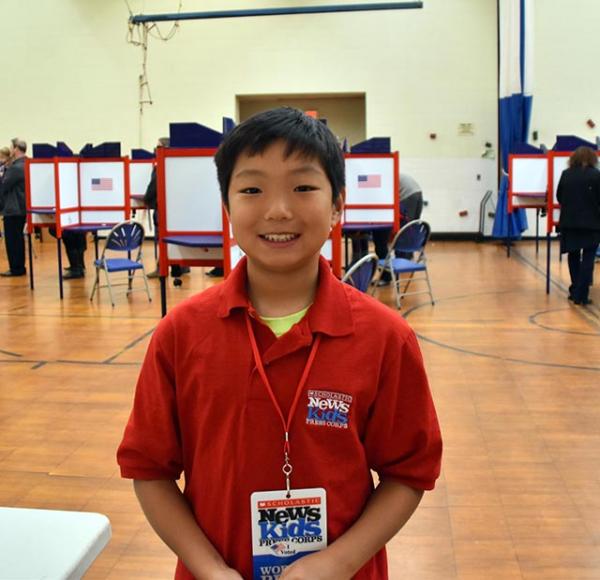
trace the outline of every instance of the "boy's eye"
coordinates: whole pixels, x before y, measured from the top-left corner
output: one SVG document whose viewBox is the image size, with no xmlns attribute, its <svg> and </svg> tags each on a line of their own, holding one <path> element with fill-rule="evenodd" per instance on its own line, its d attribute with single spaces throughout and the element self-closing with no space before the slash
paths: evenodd
<svg viewBox="0 0 600 580">
<path fill-rule="evenodd" d="M 313 191 L 319 188 L 315 187 L 317 186 L 307 185 L 301 185 L 296 187 L 295 187 L 294 191 L 304 192 Z"/>
<path fill-rule="evenodd" d="M 261 193 L 260 192 L 261 190 L 259 188 L 255 187 L 247 187 L 240 190 L 240 193 L 253 194 Z"/>
</svg>

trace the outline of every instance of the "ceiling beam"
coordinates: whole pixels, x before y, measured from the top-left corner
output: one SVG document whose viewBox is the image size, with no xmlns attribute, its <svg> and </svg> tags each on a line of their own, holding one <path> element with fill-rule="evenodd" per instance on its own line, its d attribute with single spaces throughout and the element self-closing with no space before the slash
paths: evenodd
<svg viewBox="0 0 600 580">
<path fill-rule="evenodd" d="M 220 11 L 141 15 L 131 16 L 129 21 L 133 24 L 188 20 L 198 20 L 228 18 L 309 14 L 392 10 L 419 9 L 423 8 L 423 1 L 414 1 L 412 2 L 396 2 L 357 4 L 343 4 L 337 5 L 273 8 Z"/>
</svg>

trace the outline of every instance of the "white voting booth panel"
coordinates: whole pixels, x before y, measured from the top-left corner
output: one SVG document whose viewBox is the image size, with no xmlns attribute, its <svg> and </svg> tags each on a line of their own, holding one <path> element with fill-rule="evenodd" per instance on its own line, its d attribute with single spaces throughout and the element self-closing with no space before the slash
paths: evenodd
<svg viewBox="0 0 600 580">
<path fill-rule="evenodd" d="M 61 227 L 78 224 L 80 220 L 79 211 L 78 161 L 60 161 L 56 164 L 58 175 L 58 186 L 57 209 L 60 213 L 60 223 Z"/>
<path fill-rule="evenodd" d="M 151 160 L 147 161 L 130 161 L 129 175 L 130 193 L 132 195 L 144 195 L 151 178 L 152 171 L 154 164 Z"/>
<path fill-rule="evenodd" d="M 145 207 L 144 201 L 137 196 L 144 196 L 150 182 L 153 168 L 155 164 L 153 160 L 132 160 L 129 164 L 129 186 L 131 202 L 132 215 L 132 219 L 134 219 L 144 227 L 146 236 L 154 236 L 155 234 L 153 221 L 151 215 L 152 210 Z"/>
<path fill-rule="evenodd" d="M 230 260 L 231 268 L 234 269 L 242 258 L 243 258 L 245 254 L 241 248 L 236 244 L 235 245 L 231 245 L 230 250 Z"/>
<path fill-rule="evenodd" d="M 197 157 L 165 157 L 165 164 L 166 214 L 167 218 L 166 228 L 168 232 L 211 232 L 222 231 L 222 209 L 220 193 L 215 165 L 212 156 L 199 156 Z"/>
<path fill-rule="evenodd" d="M 553 204 L 559 204 L 556 196 L 557 192 L 558 184 L 563 171 L 567 169 L 569 160 L 570 154 L 567 155 L 560 155 L 562 156 L 555 155 L 552 157 L 553 171 L 553 181 L 552 185 L 553 199 Z"/>
<path fill-rule="evenodd" d="M 536 194 L 544 193 L 547 191 L 548 175 L 548 160 L 546 156 L 538 158 L 529 157 L 517 158 L 512 159 L 511 187 L 514 196 L 526 196 L 527 193 Z M 546 204 L 544 199 L 542 205 Z"/>
<path fill-rule="evenodd" d="M 395 223 L 397 200 L 397 153 L 395 157 L 371 157 L 353 156 L 345 158 L 346 188 L 345 209 L 342 216 L 342 224 L 363 223 Z M 380 208 L 376 206 L 385 206 Z"/>
<path fill-rule="evenodd" d="M 347 208 L 343 214 L 343 223 L 388 223 L 392 224 L 394 221 L 394 209 L 357 209 Z"/>
<path fill-rule="evenodd" d="M 214 248 L 197 247 L 193 247 L 170 244 L 166 244 L 168 260 L 223 260 L 223 249 L 218 247 Z"/>
<path fill-rule="evenodd" d="M 395 192 L 394 159 L 390 157 L 383 158 L 351 157 L 345 159 L 346 177 L 346 203 L 350 205 L 363 204 L 392 205 L 395 199 Z"/>
<path fill-rule="evenodd" d="M 53 161 L 39 162 L 28 159 L 26 177 L 29 197 L 27 210 L 30 212 L 28 220 L 31 225 L 50 224 L 55 223 L 55 214 L 51 213 L 40 213 L 35 210 L 50 210 L 55 209 L 56 204 L 55 183 L 55 166 Z"/>
<path fill-rule="evenodd" d="M 31 198 L 31 206 L 34 208 L 55 208 L 55 167 L 53 161 L 41 163 L 31 163 L 29 166 L 30 192 Z"/>
<path fill-rule="evenodd" d="M 101 207 L 124 206 L 125 192 L 125 163 L 122 161 L 100 162 L 88 162 L 82 161 L 80 164 L 80 196 L 82 209 L 86 207 Z"/>
<path fill-rule="evenodd" d="M 81 224 L 116 224 L 125 220 L 125 216 L 123 210 L 100 211 L 96 210 L 87 211 L 82 207 L 81 214 Z"/>
</svg>

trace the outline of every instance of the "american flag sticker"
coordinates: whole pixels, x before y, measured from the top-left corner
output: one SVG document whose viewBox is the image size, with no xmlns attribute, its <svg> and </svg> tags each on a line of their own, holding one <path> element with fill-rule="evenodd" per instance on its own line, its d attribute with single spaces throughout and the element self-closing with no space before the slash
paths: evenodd
<svg viewBox="0 0 600 580">
<path fill-rule="evenodd" d="M 91 191 L 113 191 L 113 178 L 91 178 Z"/>
<path fill-rule="evenodd" d="M 369 174 L 367 175 L 358 175 L 357 182 L 358 188 L 381 188 L 381 174 Z"/>
</svg>

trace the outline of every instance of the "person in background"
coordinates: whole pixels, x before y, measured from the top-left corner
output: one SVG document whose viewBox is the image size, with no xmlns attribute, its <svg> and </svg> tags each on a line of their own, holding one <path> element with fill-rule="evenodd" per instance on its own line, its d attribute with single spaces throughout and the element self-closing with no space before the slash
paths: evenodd
<svg viewBox="0 0 600 580">
<path fill-rule="evenodd" d="M 26 142 L 15 137 L 11 142 L 10 156 L 12 161 L 4 173 L 0 186 L 0 212 L 4 217 L 4 232 L 6 251 L 10 267 L 8 271 L 0 273 L 1 277 L 17 277 L 26 275 L 25 262 L 25 245 L 23 233 L 26 219 L 25 187 L 24 163 L 27 146 Z"/>
<path fill-rule="evenodd" d="M 87 235 L 83 232 L 77 232 L 66 230 L 62 230 L 62 239 L 69 263 L 69 266 L 64 269 L 63 278 L 64 280 L 84 278 L 85 274 L 84 254 L 87 248 Z M 53 227 L 49 227 L 49 234 L 56 238 L 56 229 Z"/>
<path fill-rule="evenodd" d="M 7 147 L 2 147 L 0 150 L 0 183 L 2 179 L 5 172 L 8 167 L 10 159 L 10 149 Z"/>
<path fill-rule="evenodd" d="M 414 220 L 420 219 L 423 208 L 423 198 L 422 189 L 415 179 L 409 175 L 401 172 L 399 178 L 400 186 L 399 197 L 401 218 L 400 227 L 401 227 Z M 375 251 L 380 259 L 385 259 L 388 251 L 388 245 L 391 232 L 391 228 L 387 230 L 377 230 L 373 231 L 373 239 L 375 246 Z M 389 284 L 391 280 L 391 276 L 389 272 L 383 272 L 380 281 L 381 286 Z M 397 257 L 412 259 L 412 254 L 399 253 Z"/>
<path fill-rule="evenodd" d="M 561 206 L 559 224 L 561 239 L 561 253 L 568 253 L 568 263 L 571 282 L 568 299 L 577 304 L 590 304 L 589 289 L 592 282 L 595 254 L 600 243 L 600 172 L 597 168 L 598 160 L 596 152 L 591 148 L 583 146 L 577 148 L 569 159 L 569 166 L 561 175 L 557 190 L 557 198 Z"/>
<path fill-rule="evenodd" d="M 150 181 L 148 184 L 144 197 L 144 203 L 148 209 L 154 210 L 153 215 L 153 219 L 155 235 L 158 240 L 158 219 L 157 196 L 157 185 L 156 166 L 154 166 L 152 170 Z M 171 277 L 180 277 L 181 275 L 190 271 L 189 267 L 182 267 L 178 265 L 171 265 Z M 162 137 L 158 139 L 157 147 L 169 147 L 170 141 L 169 137 Z M 159 268 L 158 263 L 155 269 L 146 276 L 149 278 L 155 278 L 159 277 Z"/>
</svg>

